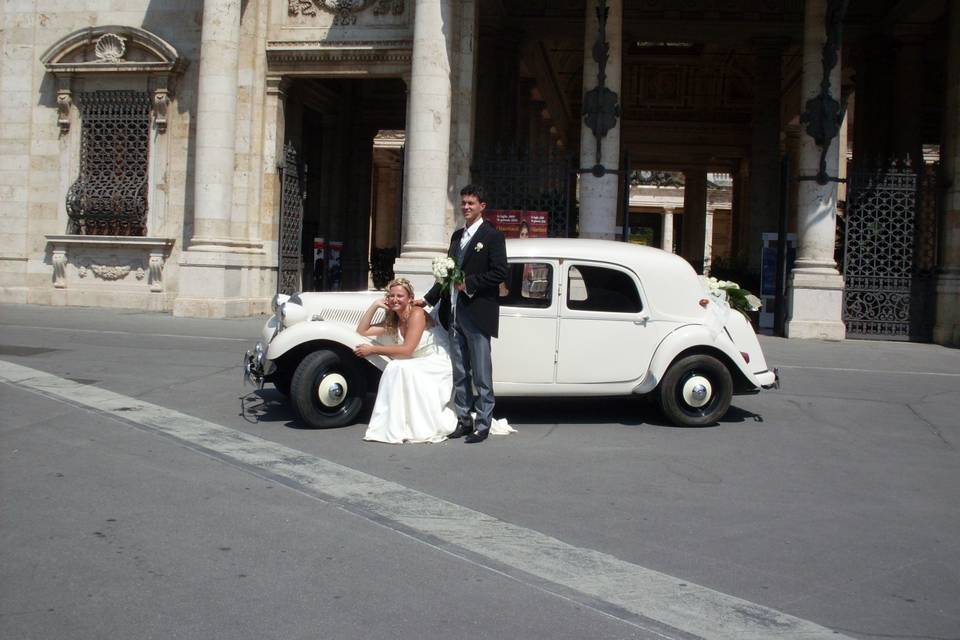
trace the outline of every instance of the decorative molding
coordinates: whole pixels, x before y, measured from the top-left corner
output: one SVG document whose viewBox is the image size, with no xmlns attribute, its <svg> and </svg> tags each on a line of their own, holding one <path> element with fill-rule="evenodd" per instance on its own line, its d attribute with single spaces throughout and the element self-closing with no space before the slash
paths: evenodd
<svg viewBox="0 0 960 640">
<path fill-rule="evenodd" d="M 401 40 L 379 41 L 372 40 L 358 41 L 343 41 L 335 43 L 316 41 L 305 42 L 284 40 L 267 42 L 266 55 L 269 67 L 293 64 L 329 64 L 352 63 L 412 65 L 413 44 L 412 40 Z"/>
<path fill-rule="evenodd" d="M 58 88 L 57 95 L 58 124 L 61 134 L 65 134 L 69 132 L 71 122 L 70 118 L 71 114 L 71 109 L 73 105 L 72 92 L 68 82 L 66 87 Z"/>
<path fill-rule="evenodd" d="M 66 247 L 60 247 L 53 250 L 52 254 L 53 276 L 53 286 L 56 288 L 66 288 L 66 270 L 67 260 Z"/>
<path fill-rule="evenodd" d="M 168 110 L 170 99 L 170 77 L 185 70 L 186 63 L 174 47 L 158 36 L 137 27 L 113 25 L 82 29 L 65 36 L 45 51 L 40 58 L 48 72 L 58 79 L 57 95 L 58 123 L 62 134 L 70 130 L 70 113 L 75 102 L 72 92 L 72 78 L 77 75 L 94 74 L 138 74 L 148 76 L 153 92 L 153 106 L 154 122 L 159 134 L 166 131 Z M 131 55 L 136 50 L 137 56 Z"/>
<path fill-rule="evenodd" d="M 357 24 L 357 14 L 373 7 L 373 15 L 377 16 L 388 15 L 400 16 L 405 12 L 405 0 L 288 0 L 288 16 L 297 16 L 316 17 L 320 10 L 334 15 L 334 26 L 351 26 Z"/>
<path fill-rule="evenodd" d="M 115 63 L 122 59 L 126 51 L 126 39 L 114 33 L 108 32 L 99 37 L 95 42 L 94 52 L 97 59 L 106 62 Z"/>
<path fill-rule="evenodd" d="M 131 265 L 109 265 L 91 264 L 90 267 L 94 274 L 103 280 L 112 281 L 120 280 L 124 278 L 131 272 Z"/>
<path fill-rule="evenodd" d="M 148 283 L 151 292 L 163 292 L 162 279 L 162 270 L 164 262 L 164 256 L 162 252 L 151 252 L 148 261 L 149 278 Z M 142 278 L 141 274 L 138 278 Z"/>
</svg>

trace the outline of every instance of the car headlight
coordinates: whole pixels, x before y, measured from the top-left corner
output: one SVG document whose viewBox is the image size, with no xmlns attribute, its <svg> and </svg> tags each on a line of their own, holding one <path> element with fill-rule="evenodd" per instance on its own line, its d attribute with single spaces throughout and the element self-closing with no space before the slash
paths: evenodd
<svg viewBox="0 0 960 640">
<path fill-rule="evenodd" d="M 281 321 L 284 327 L 289 327 L 294 324 L 301 322 L 307 319 L 307 312 L 305 308 L 288 300 L 280 306 L 280 315 Z"/>
<path fill-rule="evenodd" d="M 290 296 L 285 294 L 278 293 L 271 299 L 271 309 L 274 314 L 278 314 L 280 308 L 288 299 L 289 301 Z"/>
</svg>

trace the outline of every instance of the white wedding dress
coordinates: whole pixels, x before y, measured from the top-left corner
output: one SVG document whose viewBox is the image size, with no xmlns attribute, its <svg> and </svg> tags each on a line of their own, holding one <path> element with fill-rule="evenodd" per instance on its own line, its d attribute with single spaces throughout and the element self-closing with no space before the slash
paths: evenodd
<svg viewBox="0 0 960 640">
<path fill-rule="evenodd" d="M 398 444 L 403 443 L 435 443 L 443 441 L 456 428 L 457 418 L 453 406 L 453 380 L 447 332 L 431 317 L 416 349 L 410 358 L 393 359 L 382 373 L 377 396 L 364 440 Z M 501 435 L 516 431 L 503 419 L 492 421 L 491 435 Z M 385 334 L 375 340 L 381 344 L 396 344 L 403 342 Z"/>
</svg>

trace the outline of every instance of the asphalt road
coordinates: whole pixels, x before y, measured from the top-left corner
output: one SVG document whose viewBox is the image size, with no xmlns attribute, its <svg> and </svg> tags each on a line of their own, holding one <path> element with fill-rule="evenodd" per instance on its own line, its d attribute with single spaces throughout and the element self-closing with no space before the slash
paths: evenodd
<svg viewBox="0 0 960 640">
<path fill-rule="evenodd" d="M 960 352 L 931 345 L 850 341 L 839 343 L 761 339 L 769 363 L 782 369 L 783 390 L 738 398 L 720 426 L 700 429 L 674 429 L 644 400 L 502 400 L 496 411 L 519 431 L 484 443 L 392 446 L 362 442 L 363 424 L 320 432 L 300 428 L 278 394 L 240 386 L 240 356 L 255 338 L 263 319 L 206 321 L 124 311 L 0 305 L 0 638 L 135 638 L 800 638 L 827 637 L 960 639 L 960 391 Z"/>
</svg>

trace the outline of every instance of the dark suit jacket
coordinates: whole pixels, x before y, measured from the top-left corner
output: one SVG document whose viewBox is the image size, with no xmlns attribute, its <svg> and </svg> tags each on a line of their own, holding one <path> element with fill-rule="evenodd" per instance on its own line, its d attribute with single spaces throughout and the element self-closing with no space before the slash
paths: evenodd
<svg viewBox="0 0 960 640">
<path fill-rule="evenodd" d="M 499 284 L 507 278 L 508 270 L 504 235 L 488 222 L 484 221 L 479 227 L 464 250 L 461 268 L 464 272 L 466 292 L 458 294 L 459 305 L 457 313 L 466 313 L 484 334 L 491 337 L 497 337 L 499 324 Z M 440 320 L 444 327 L 449 327 L 450 305 L 449 290 L 442 291 L 437 282 L 423 297 L 431 306 L 440 303 Z M 462 227 L 453 233 L 447 255 L 455 258 L 464 229 Z"/>
</svg>

